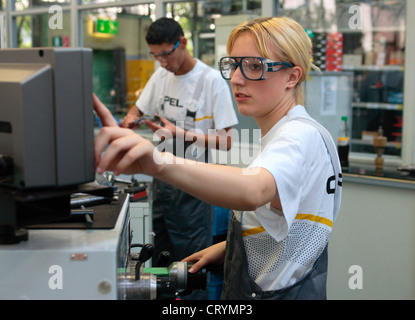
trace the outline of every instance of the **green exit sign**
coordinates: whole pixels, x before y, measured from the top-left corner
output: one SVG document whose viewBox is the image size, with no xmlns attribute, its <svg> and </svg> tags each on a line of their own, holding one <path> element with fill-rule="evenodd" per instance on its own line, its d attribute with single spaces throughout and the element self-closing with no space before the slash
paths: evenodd
<svg viewBox="0 0 415 320">
<path fill-rule="evenodd" d="M 100 33 L 113 34 L 118 34 L 118 21 L 106 20 L 104 20 L 98 19 L 96 25 L 96 31 Z"/>
</svg>

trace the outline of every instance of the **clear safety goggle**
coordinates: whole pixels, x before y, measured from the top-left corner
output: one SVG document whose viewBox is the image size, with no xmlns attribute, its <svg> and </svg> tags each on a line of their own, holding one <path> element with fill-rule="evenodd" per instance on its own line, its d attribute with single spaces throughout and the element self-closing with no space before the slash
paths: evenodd
<svg viewBox="0 0 415 320">
<path fill-rule="evenodd" d="M 179 45 L 180 41 L 180 38 L 176 43 L 174 47 L 170 50 L 163 52 L 157 54 L 150 52 L 150 56 L 151 55 L 153 59 L 157 60 L 161 59 L 165 59 L 169 56 L 176 50 Z"/>
<path fill-rule="evenodd" d="M 293 67 L 293 65 L 289 63 L 285 62 L 278 62 L 274 61 L 261 57 L 222 57 L 219 62 L 219 69 L 223 78 L 226 80 L 230 80 L 232 77 L 236 69 L 239 67 L 243 76 L 247 79 L 257 81 L 266 79 L 265 75 L 267 71 L 268 72 L 277 72 L 281 70 L 289 67 Z"/>
</svg>

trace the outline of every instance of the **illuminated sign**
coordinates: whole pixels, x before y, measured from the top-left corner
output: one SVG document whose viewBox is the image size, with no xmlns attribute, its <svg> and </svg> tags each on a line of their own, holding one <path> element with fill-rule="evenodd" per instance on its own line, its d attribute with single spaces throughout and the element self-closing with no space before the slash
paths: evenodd
<svg viewBox="0 0 415 320">
<path fill-rule="evenodd" d="M 96 22 L 96 32 L 107 34 L 118 34 L 118 21 L 98 19 Z"/>
</svg>

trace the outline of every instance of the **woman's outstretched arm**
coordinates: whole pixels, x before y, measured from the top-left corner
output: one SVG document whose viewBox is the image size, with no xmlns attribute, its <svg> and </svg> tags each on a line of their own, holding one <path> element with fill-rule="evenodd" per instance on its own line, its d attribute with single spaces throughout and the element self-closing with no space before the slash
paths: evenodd
<svg viewBox="0 0 415 320">
<path fill-rule="evenodd" d="M 179 188 L 188 193 L 206 202 L 222 207 L 240 210 L 252 210 L 276 199 L 277 192 L 274 179 L 270 172 L 261 168 L 244 169 L 230 166 L 203 163 L 173 156 L 171 153 L 163 153 L 158 151 L 151 142 L 143 138 L 131 130 L 117 127 L 104 127 L 97 136 L 95 142 L 96 167 L 99 174 L 109 169 L 116 174 L 127 173 L 125 174 L 143 173 L 164 181 Z"/>
</svg>

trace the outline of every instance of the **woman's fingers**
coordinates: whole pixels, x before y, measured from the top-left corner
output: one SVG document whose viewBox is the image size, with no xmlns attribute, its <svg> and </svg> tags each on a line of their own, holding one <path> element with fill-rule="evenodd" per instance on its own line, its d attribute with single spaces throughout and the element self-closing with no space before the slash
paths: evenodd
<svg viewBox="0 0 415 320">
<path fill-rule="evenodd" d="M 154 162 L 152 157 L 152 153 L 153 147 L 148 141 L 141 138 L 132 137 L 128 136 L 128 137 L 123 138 L 122 144 L 118 152 L 122 155 L 118 162 L 114 168 L 114 173 L 117 175 L 121 173 L 145 173 L 152 174 L 151 170 L 149 169 Z"/>
<path fill-rule="evenodd" d="M 133 148 L 143 140 L 139 135 L 128 129 L 113 127 L 104 127 L 95 139 L 95 155 L 97 166 L 97 171 L 100 173 L 111 168 L 118 167 L 117 162 L 121 161 L 129 149 Z M 105 152 L 102 151 L 106 148 Z"/>
<path fill-rule="evenodd" d="M 163 158 L 160 153 L 155 148 L 151 142 L 143 138 L 129 129 L 114 127 L 103 128 L 96 138 L 95 145 L 96 169 L 98 173 L 102 174 L 103 172 L 108 170 L 112 171 L 117 175 L 123 173 L 129 174 L 138 173 L 145 173 L 151 175 L 157 174 L 162 170 Z"/>
<path fill-rule="evenodd" d="M 97 96 L 93 93 L 93 101 L 94 109 L 100 119 L 103 126 L 118 126 L 117 122 L 116 122 L 108 108 L 103 104 Z"/>
<path fill-rule="evenodd" d="M 219 264 L 223 263 L 225 254 L 226 243 L 227 242 L 223 241 L 193 254 L 182 260 L 188 262 L 195 261 L 195 263 L 189 270 L 190 273 L 194 273 L 198 271 L 205 266 L 211 264 Z"/>
</svg>

